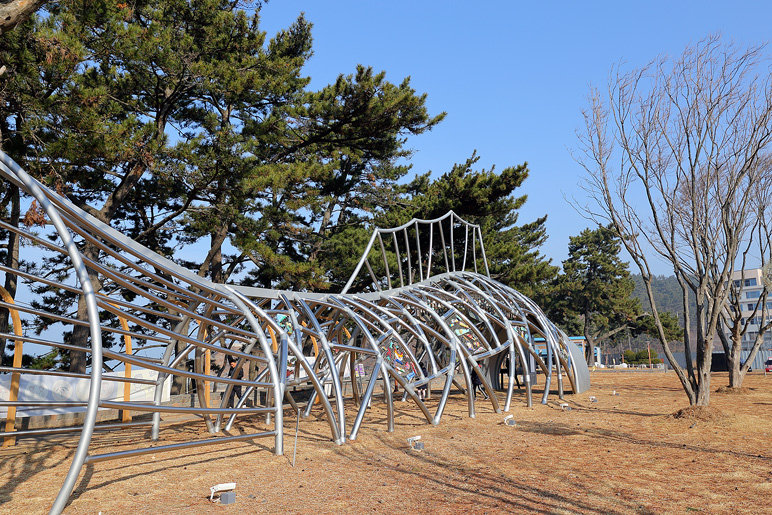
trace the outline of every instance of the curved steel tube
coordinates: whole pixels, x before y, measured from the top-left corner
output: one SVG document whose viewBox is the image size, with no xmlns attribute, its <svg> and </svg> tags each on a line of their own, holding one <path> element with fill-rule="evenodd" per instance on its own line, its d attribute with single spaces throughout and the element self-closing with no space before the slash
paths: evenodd
<svg viewBox="0 0 772 515">
<path fill-rule="evenodd" d="M 44 211 L 62 245 L 4 223 L 2 227 L 40 244 L 39 251 L 68 256 L 78 282 L 66 279 L 59 281 L 3 266 L 0 272 L 20 275 L 28 283 L 82 295 L 86 302 L 92 364 L 88 382 L 88 402 L 45 402 L 0 399 L 0 406 L 26 406 L 29 410 L 87 406 L 76 453 L 50 512 L 59 515 L 66 505 L 87 457 L 99 406 L 153 412 L 150 441 L 162 439 L 161 413 L 202 413 L 208 432 L 218 435 L 224 415 L 228 415 L 225 431 L 237 424 L 244 437 L 223 436 L 171 447 L 183 448 L 274 434 L 274 454 L 282 454 L 284 398 L 300 414 L 300 404 L 289 387 L 310 392 L 305 414 L 320 408 L 330 427 L 331 439 L 341 445 L 346 439 L 345 373 L 350 374 L 357 410 L 348 438 L 355 440 L 380 380 L 386 404 L 388 431 L 395 430 L 391 380 L 401 386 L 430 424 L 438 425 L 448 402 L 458 367 L 463 374 L 470 418 L 476 416 L 472 376 L 479 375 L 496 412 L 501 409 L 491 382 L 506 352 L 510 360 L 504 412 L 511 408 L 516 359 L 521 360 L 526 387 L 526 404 L 531 407 L 531 372 L 527 357 L 533 354 L 545 375 L 545 403 L 553 372 L 558 373 L 559 395 L 563 397 L 562 368 L 566 369 L 574 393 L 589 389 L 589 371 L 574 346 L 528 297 L 490 278 L 480 227 L 463 221 L 452 212 L 433 220 L 413 220 L 397 228 L 375 230 L 349 281 L 338 295 L 280 291 L 214 283 L 154 253 L 92 217 L 30 176 L 0 151 L 0 174 L 35 199 Z M 132 372 L 158 375 L 121 378 L 126 384 L 155 385 L 149 404 L 109 398 L 101 400 L 103 357 L 132 367 Z M 203 352 L 254 362 L 260 369 L 255 380 L 224 378 L 202 366 Z M 174 377 L 196 381 L 202 408 L 175 408 L 164 405 L 165 387 Z M 159 358 L 102 349 L 102 332 L 130 337 L 166 347 Z M 43 316 L 62 327 L 87 324 L 64 314 L 32 308 L 17 302 L 16 311 L 30 322 Z M 431 413 L 416 391 L 444 377 L 435 413 Z M 273 416 L 274 432 L 255 432 L 248 418 L 236 415 L 267 412 Z M 19 341 L 61 349 L 75 349 L 60 339 L 9 335 Z M 224 388 L 220 408 L 206 407 L 204 387 L 210 383 Z M 355 366 L 367 363 L 371 371 L 362 397 L 355 383 Z M 364 269 L 372 280 L 371 291 L 347 293 Z M 224 402 L 235 383 L 247 388 L 234 408 L 226 409 Z M 368 256 L 378 240 L 380 265 L 388 275 L 376 278 Z M 248 396 L 255 390 L 265 392 L 268 409 L 249 406 Z M 475 341 L 468 348 L 450 326 L 463 323 Z M 90 244 L 101 253 L 99 259 L 86 260 L 77 245 Z M 143 455 L 148 451 L 141 448 L 103 456 L 97 460 Z M 534 345 L 534 334 L 545 338 L 546 364 L 540 359 Z M 89 275 L 100 276 L 106 297 L 98 300 Z M 132 323 L 131 331 L 109 325 L 111 319 Z M 192 352 L 196 356 L 194 372 L 184 368 Z M 84 381 L 77 373 L 63 378 Z M 324 382 L 331 384 L 331 395 L 325 393 Z M 484 265 L 485 275 L 478 273 L 478 261 Z M 432 255 L 441 255 L 440 262 L 432 264 Z"/>
<path fill-rule="evenodd" d="M 101 388 L 102 352 L 101 331 L 96 299 L 96 294 L 78 248 L 72 238 L 58 213 L 36 182 L 4 153 L 0 152 L 0 160 L 24 185 L 32 196 L 39 202 L 59 234 L 75 269 L 86 303 L 91 335 L 92 367 L 88 406 L 84 420 L 82 433 L 68 473 L 49 513 L 58 514 L 63 510 L 73 490 L 79 474 L 84 464 L 95 425 Z"/>
</svg>

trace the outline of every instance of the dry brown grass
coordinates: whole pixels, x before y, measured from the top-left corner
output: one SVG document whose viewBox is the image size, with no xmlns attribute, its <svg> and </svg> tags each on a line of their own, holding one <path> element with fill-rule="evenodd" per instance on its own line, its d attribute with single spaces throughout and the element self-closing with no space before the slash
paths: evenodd
<svg viewBox="0 0 772 515">
<path fill-rule="evenodd" d="M 690 406 L 678 410 L 670 416 L 677 419 L 684 419 L 696 422 L 698 421 L 702 422 L 723 423 L 727 421 L 728 415 L 719 409 L 712 406 Z"/>
<path fill-rule="evenodd" d="M 515 399 L 512 412 L 518 425 L 508 427 L 490 405 L 479 402 L 476 419 L 466 417 L 466 402 L 459 394 L 453 397 L 439 426 L 428 426 L 412 404 L 397 402 L 396 431 L 386 433 L 383 404 L 374 402 L 357 440 L 338 447 L 330 441 L 328 424 L 318 415 L 300 422 L 296 467 L 291 466 L 295 425 L 294 414 L 286 417 L 286 456 L 275 457 L 271 451 L 272 439 L 146 456 L 141 459 L 101 462 L 83 472 L 65 514 L 101 514 L 402 513 L 673 514 L 677 513 L 756 514 L 772 512 L 772 397 L 772 378 L 756 372 L 747 376 L 743 395 L 712 394 L 710 410 L 683 410 L 687 400 L 674 373 L 608 372 L 593 372 L 591 392 L 565 398 L 572 411 L 562 411 L 555 396 L 547 404 L 526 408 L 522 396 Z M 30 442 L 0 454 L 0 513 L 46 513 L 68 469 L 73 451 L 70 441 L 36 453 Z M 162 431 L 167 442 L 207 436 L 201 422 L 178 422 Z M 236 481 L 237 503 L 226 506 L 211 504 L 207 498 L 212 484 Z M 98 435 L 92 452 L 107 452 L 133 446 L 116 435 Z M 426 450 L 409 451 L 406 438 L 420 434 Z M 713 375 L 714 388 L 727 382 L 726 374 Z M 256 432 L 266 427 L 258 422 Z"/>
<path fill-rule="evenodd" d="M 716 389 L 716 394 L 737 394 L 741 395 L 749 393 L 751 391 L 746 387 L 731 387 L 724 385 Z"/>
</svg>

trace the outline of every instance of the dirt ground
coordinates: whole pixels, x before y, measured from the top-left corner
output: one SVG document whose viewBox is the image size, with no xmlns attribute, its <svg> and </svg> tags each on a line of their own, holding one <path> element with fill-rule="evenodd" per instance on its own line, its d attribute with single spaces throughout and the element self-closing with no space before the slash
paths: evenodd
<svg viewBox="0 0 772 515">
<path fill-rule="evenodd" d="M 452 396 L 439 426 L 430 426 L 411 403 L 396 402 L 396 430 L 386 433 L 385 404 L 374 401 L 357 440 L 338 447 L 330 439 L 329 427 L 320 412 L 300 421 L 296 461 L 292 467 L 296 417 L 289 411 L 285 419 L 285 456 L 273 456 L 273 439 L 260 439 L 95 463 L 82 472 L 65 514 L 165 514 L 440 513 L 444 514 L 521 513 L 554 514 L 772 514 L 772 377 L 756 372 L 748 375 L 741 393 L 721 393 L 714 391 L 727 383 L 727 374 L 713 374 L 710 416 L 676 418 L 671 415 L 688 403 L 674 372 L 593 372 L 590 392 L 564 397 L 571 410 L 562 410 L 555 394 L 547 404 L 526 408 L 522 391 L 513 402 L 514 427 L 502 423 L 506 414 L 496 414 L 489 403 L 478 402 L 476 419 L 467 418 L 465 399 L 459 394 Z M 73 445 L 68 441 L 36 452 L 34 442 L 24 439 L 18 447 L 0 450 L 0 513 L 47 513 L 71 463 Z M 169 423 L 161 432 L 165 443 L 208 437 L 201 421 Z M 96 434 L 91 454 L 136 447 L 125 435 Z M 237 482 L 235 504 L 213 504 L 208 499 L 209 487 L 224 482 Z M 425 450 L 410 450 L 406 439 L 420 434 Z M 138 430 L 131 438 L 147 438 L 146 430 Z M 255 432 L 268 428 L 258 422 Z"/>
</svg>

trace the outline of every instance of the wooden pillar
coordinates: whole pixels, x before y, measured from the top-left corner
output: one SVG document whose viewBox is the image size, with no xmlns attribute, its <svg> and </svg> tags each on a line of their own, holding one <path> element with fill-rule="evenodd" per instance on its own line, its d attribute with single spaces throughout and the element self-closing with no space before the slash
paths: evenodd
<svg viewBox="0 0 772 515">
<path fill-rule="evenodd" d="M 18 398 L 20 382 L 20 372 L 12 372 L 9 398 L 9 402 L 16 402 Z M 15 340 L 14 351 L 13 368 L 21 369 L 23 352 L 23 340 Z M 5 432 L 11 432 L 15 431 L 16 406 L 9 406 L 7 410 Z M 22 337 L 22 327 L 19 315 L 16 309 L 9 308 L 13 324 L 14 334 Z M 0 286 L 0 294 L 5 302 L 11 304 L 15 304 L 14 300 L 4 287 Z M 16 441 L 16 437 L 12 436 L 6 436 L 3 443 L 3 447 L 15 446 Z"/>
</svg>

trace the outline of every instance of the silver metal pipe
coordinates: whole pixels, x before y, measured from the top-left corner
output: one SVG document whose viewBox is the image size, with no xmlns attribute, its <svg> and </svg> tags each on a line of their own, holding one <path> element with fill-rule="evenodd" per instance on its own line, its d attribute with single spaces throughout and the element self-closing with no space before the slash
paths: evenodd
<svg viewBox="0 0 772 515">
<path fill-rule="evenodd" d="M 452 272 L 450 268 L 447 249 L 447 245 L 445 239 L 444 233 L 444 229 L 441 223 L 438 225 L 441 239 L 442 249 L 445 265 L 445 271 L 448 273 Z M 450 222 L 451 228 L 452 232 L 452 217 Z"/>
<path fill-rule="evenodd" d="M 41 408 L 79 407 L 85 407 L 89 406 L 89 402 L 71 401 L 44 401 L 30 400 L 28 401 L 0 401 L 0 407 L 18 407 Z"/>
<path fill-rule="evenodd" d="M 274 408 L 257 407 L 251 408 L 243 408 L 238 410 L 235 408 L 216 408 L 203 406 L 198 408 L 194 407 L 186 407 L 163 405 L 159 406 L 151 403 L 133 403 L 109 401 L 101 401 L 98 407 L 135 411 L 167 413 L 188 414 L 204 415 L 209 414 L 229 414 L 235 411 L 246 414 L 266 413 L 271 412 Z"/>
<path fill-rule="evenodd" d="M 383 240 L 380 232 L 377 233 L 383 261 L 385 269 L 385 275 L 387 282 L 387 288 L 392 290 L 391 276 L 388 263 L 388 259 L 385 248 Z"/>
<path fill-rule="evenodd" d="M 434 224 L 429 226 L 430 231 L 429 238 L 429 245 L 427 255 L 428 255 L 427 264 L 427 270 L 425 275 L 427 280 L 432 276 L 431 271 L 431 267 L 433 252 L 433 242 Z"/>
<path fill-rule="evenodd" d="M 466 264 L 468 249 L 469 227 L 470 226 L 465 226 L 465 227 L 464 250 L 461 271 L 464 271 L 466 268 Z"/>
<path fill-rule="evenodd" d="M 454 235 L 454 216 L 451 216 L 449 221 L 450 247 L 450 258 L 452 265 L 452 270 L 447 270 L 449 271 L 456 272 L 455 242 Z"/>
<path fill-rule="evenodd" d="M 86 462 L 90 464 L 109 460 L 170 451 L 188 448 L 192 448 L 229 442 L 241 441 L 264 437 L 275 436 L 275 431 L 264 432 L 224 437 L 165 445 L 161 445 L 153 447 L 88 456 Z"/>
<path fill-rule="evenodd" d="M 34 437 L 52 435 L 57 435 L 82 431 L 82 426 L 68 426 L 70 427 L 47 428 L 20 430 L 9 432 L 0 432 L 0 437 L 19 437 L 30 436 Z M 146 421 L 111 424 L 100 424 L 95 426 L 94 431 L 117 430 L 134 427 L 140 427 L 152 424 L 151 420 Z"/>
<path fill-rule="evenodd" d="M 364 262 L 367 262 L 367 258 L 372 247 L 376 239 L 377 231 L 374 231 L 363 253 L 363 254 L 348 281 L 341 291 L 341 294 L 344 294 L 348 291 L 356 277 L 359 273 L 361 269 Z"/>
<path fill-rule="evenodd" d="M 274 403 L 275 451 L 275 455 L 283 455 L 283 403 L 286 379 L 286 348 L 284 351 L 284 367 L 281 374 L 278 373 L 277 366 L 273 360 L 269 359 L 267 365 L 270 371 L 269 375 L 271 376 L 273 385 Z M 267 318 L 260 308 L 258 307 L 247 298 L 227 286 L 223 286 L 224 289 L 230 292 L 229 298 L 242 310 L 257 336 L 258 340 L 263 352 L 266 357 L 272 356 L 272 351 L 268 343 L 260 324 L 257 320 L 252 311 L 255 311 Z M 286 346 L 287 339 L 285 337 L 284 344 Z M 249 308 L 246 303 L 250 304 Z"/>
<path fill-rule="evenodd" d="M 295 309 L 286 295 L 282 295 L 281 300 L 287 308 L 289 316 L 293 326 L 293 334 L 297 342 L 288 341 L 289 349 L 294 354 L 301 364 L 314 387 L 314 391 L 307 405 L 307 413 L 303 416 L 306 417 L 310 414 L 310 410 L 313 406 L 313 402 L 318 394 L 330 425 L 333 439 L 336 443 L 341 444 L 344 442 L 345 435 L 341 434 L 339 428 L 336 417 L 328 398 L 324 393 L 324 389 L 323 385 L 319 380 L 313 368 L 302 353 L 302 342 L 300 339 L 300 329 L 302 326 L 298 321 L 296 316 Z"/>
<path fill-rule="evenodd" d="M 392 235 L 394 247 L 394 251 L 396 256 L 396 262 L 398 269 L 400 281 L 400 287 L 405 287 L 405 282 L 403 277 L 402 266 L 402 260 L 400 255 L 398 242 L 397 239 L 397 233 L 393 231 Z"/>
<path fill-rule="evenodd" d="M 404 228 L 403 231 L 405 242 L 407 259 L 408 271 L 408 284 L 413 284 L 413 276 L 411 254 L 410 249 L 409 238 L 407 228 Z"/>
<path fill-rule="evenodd" d="M 420 237 L 419 233 L 420 233 L 418 222 L 415 222 L 414 227 L 416 235 L 417 260 L 417 267 L 419 271 L 419 280 L 423 282 L 424 278 L 423 267 L 421 261 L 421 252 Z"/>
<path fill-rule="evenodd" d="M 2 366 L 0 372 L 17 373 L 28 375 L 41 375 L 48 376 L 65 377 L 83 379 L 90 379 L 91 375 L 87 374 L 68 372 L 59 370 L 41 369 L 24 369 Z M 155 381 L 153 380 L 120 376 L 112 376 L 106 375 L 102 377 L 104 381 L 109 381 L 139 384 L 154 385 Z"/>
<path fill-rule="evenodd" d="M 559 397 L 563 396 L 562 368 L 566 368 L 574 392 L 589 387 L 589 373 L 574 347 L 529 298 L 491 279 L 480 227 L 461 220 L 452 212 L 433 220 L 412 220 L 401 227 L 374 230 L 366 249 L 342 293 L 334 295 L 218 285 L 154 253 L 81 210 L 28 176 L 4 154 L 0 154 L 0 174 L 33 196 L 45 210 L 62 242 L 61 247 L 33 234 L 29 236 L 47 251 L 69 255 L 81 288 L 18 271 L 19 277 L 62 291 L 84 295 L 89 313 L 86 321 L 0 300 L 0 305 L 28 317 L 45 316 L 56 323 L 86 326 L 91 334 L 92 374 L 75 374 L 0 367 L 0 371 L 91 379 L 88 403 L 6 402 L 0 404 L 29 408 L 86 406 L 86 417 L 76 452 L 51 513 L 60 513 L 86 460 L 95 461 L 256 437 L 247 435 L 134 450 L 87 458 L 88 447 L 93 431 L 109 426 L 95 426 L 96 410 L 101 407 L 153 412 L 152 439 L 158 440 L 161 412 L 202 415 L 210 430 L 217 428 L 228 413 L 227 431 L 241 413 L 266 413 L 274 416 L 274 431 L 257 434 L 275 437 L 275 454 L 283 453 L 283 401 L 286 396 L 295 409 L 297 405 L 287 391 L 286 367 L 291 354 L 308 377 L 290 384 L 310 383 L 314 390 L 306 415 L 319 397 L 336 444 L 345 441 L 346 420 L 342 386 L 343 363 L 350 360 L 353 373 L 356 355 L 375 356 L 375 364 L 349 436 L 356 439 L 380 374 L 383 383 L 389 431 L 395 430 L 391 380 L 401 385 L 432 424 L 439 423 L 456 377 L 456 359 L 465 379 L 470 416 L 476 414 L 470 377 L 480 374 L 496 411 L 498 407 L 489 376 L 468 368 L 484 360 L 500 362 L 507 351 L 511 362 L 505 410 L 510 409 L 517 358 L 522 361 L 529 407 L 531 403 L 530 365 L 527 358 L 529 352 L 546 373 L 548 394 L 553 367 L 557 369 Z M 175 375 L 198 380 L 200 388 L 206 380 L 248 386 L 236 408 L 180 408 L 161 405 L 163 384 Z M 221 377 L 203 370 L 200 353 L 208 350 L 265 365 L 254 382 Z M 157 385 L 153 403 L 99 402 L 101 380 Z M 161 360 L 101 349 L 101 331 L 167 345 Z M 160 373 L 156 381 L 101 376 L 102 359 L 113 359 Z M 379 344 L 392 339 L 413 367 L 425 361 L 432 371 L 413 376 L 408 368 L 398 371 L 388 363 Z M 433 417 L 416 393 L 416 388 L 444 376 L 442 393 Z M 459 317 L 481 344 L 466 348 L 450 327 L 448 316 Z M 245 409 L 242 404 L 254 388 L 268 388 L 271 406 Z M 346 293 L 366 266 L 375 290 L 354 296 Z M 82 347 L 2 332 L 0 336 L 85 353 Z M 107 312 L 139 327 L 132 331 L 99 325 L 100 312 Z M 394 288 L 384 237 L 390 233 L 398 266 L 399 288 Z M 73 244 L 73 235 L 103 253 L 98 262 L 86 260 Z M 368 258 L 378 238 L 386 275 L 377 278 Z M 89 273 L 105 277 L 111 298 L 97 296 L 90 283 Z M 196 373 L 175 369 L 194 349 L 199 356 Z M 314 364 L 303 352 L 304 338 L 315 338 L 319 348 Z M 544 336 L 548 365 L 542 361 L 534 349 L 533 335 Z M 445 272 L 431 276 L 433 255 L 443 252 Z M 337 403 L 334 410 L 322 384 L 329 379 Z M 477 238 L 487 276 L 477 273 Z M 470 234 L 475 273 L 467 272 Z M 457 264 L 456 248 L 464 228 L 463 255 Z M 290 316 L 291 330 L 278 323 L 279 315 Z M 429 231 L 428 248 L 421 248 L 421 231 Z M 27 232 L 0 222 L 0 226 L 26 237 Z M 439 229 L 442 248 L 434 248 L 434 231 Z M 346 342 L 342 337 L 344 328 L 356 327 Z M 414 282 L 413 255 L 415 251 L 419 282 Z M 233 350 L 234 342 L 246 344 L 247 352 Z M 404 275 L 402 249 L 407 253 L 407 279 Z M 276 351 L 267 338 L 267 330 L 272 330 Z M 0 264 L 0 271 L 13 274 L 16 270 Z M 249 353 L 253 345 L 259 345 L 258 357 Z M 415 250 L 411 245 L 410 229 L 415 230 Z M 446 241 L 444 224 L 448 222 L 450 241 Z M 188 327 L 197 321 L 198 335 Z M 398 233 L 406 239 L 401 250 Z M 19 437 L 24 432 L 7 432 Z"/>
<path fill-rule="evenodd" d="M 57 211 L 37 183 L 12 160 L 4 152 L 0 151 L 0 160 L 6 168 L 23 183 L 27 190 L 39 203 L 54 226 L 67 251 L 80 283 L 85 300 L 90 324 L 91 338 L 92 368 L 89 402 L 84 421 L 83 430 L 70 469 L 49 513 L 53 515 L 60 515 L 73 489 L 88 452 L 88 448 L 95 425 L 101 388 L 102 360 L 102 345 L 99 318 L 95 292 L 80 252 Z"/>
<path fill-rule="evenodd" d="M 336 398 L 336 405 L 337 409 L 339 430 L 341 435 L 346 435 L 344 404 L 342 393 L 342 387 L 339 376 L 333 369 L 335 361 L 330 345 L 310 307 L 303 298 L 296 298 L 297 304 L 305 313 L 310 325 L 312 325 L 314 329 L 318 334 L 318 340 L 321 345 L 327 361 L 331 377 L 333 392 Z"/>
</svg>

